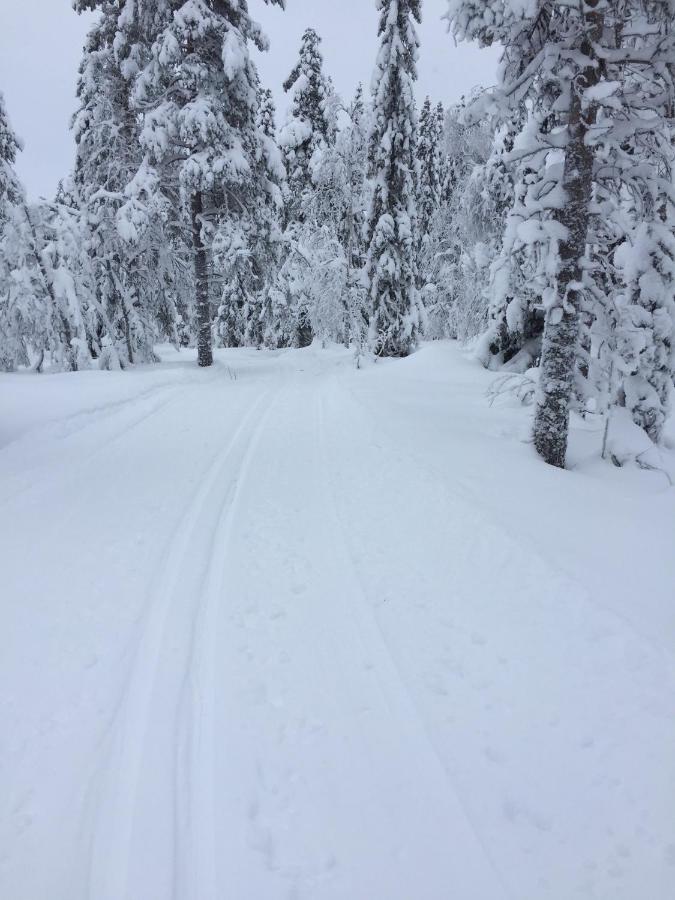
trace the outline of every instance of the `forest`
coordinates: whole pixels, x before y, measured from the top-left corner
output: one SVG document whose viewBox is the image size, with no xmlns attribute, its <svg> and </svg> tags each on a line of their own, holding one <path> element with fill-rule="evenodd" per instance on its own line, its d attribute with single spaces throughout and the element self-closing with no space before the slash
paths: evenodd
<svg viewBox="0 0 675 900">
<path fill-rule="evenodd" d="M 456 40 L 503 46 L 498 84 L 448 109 L 426 98 L 418 111 L 414 92 L 421 0 L 380 3 L 379 48 L 371 87 L 340 98 L 322 60 L 320 35 L 310 27 L 303 33 L 297 64 L 284 83 L 290 111 L 278 127 L 271 93 L 258 76 L 251 48 L 266 49 L 266 39 L 242 2 L 74 0 L 76 10 L 99 10 L 81 59 L 73 131 L 77 146 L 75 163 L 52 200 L 29 203 L 12 167 L 21 146 L 0 107 L 0 362 L 5 370 L 121 369 L 154 360 L 157 342 L 198 347 L 199 366 L 210 366 L 213 347 L 303 348 L 316 339 L 352 347 L 356 360 L 407 356 L 421 340 L 448 338 L 474 342 L 483 365 L 509 374 L 502 386 L 534 403 L 534 444 L 545 461 L 564 467 L 570 413 L 606 417 L 621 406 L 656 445 L 661 442 L 673 384 L 675 317 L 673 10 L 669 0 L 566 3 L 450 0 L 446 22 Z"/>
<path fill-rule="evenodd" d="M 675 0 L 0 0 L 0 120 L 0 900 L 673 900 L 675 880 L 675 271 Z M 71 168 L 57 155 L 57 60 L 71 71 L 63 127 Z M 30 165 L 13 121 L 45 139 Z"/>
</svg>

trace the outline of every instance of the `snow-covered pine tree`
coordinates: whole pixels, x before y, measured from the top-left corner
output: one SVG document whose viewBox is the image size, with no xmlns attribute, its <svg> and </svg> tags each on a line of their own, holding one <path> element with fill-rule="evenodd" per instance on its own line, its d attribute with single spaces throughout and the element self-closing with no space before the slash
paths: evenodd
<svg viewBox="0 0 675 900">
<path fill-rule="evenodd" d="M 605 5 L 599 0 L 585 0 L 577 6 L 543 0 L 538 0 L 525 11 L 510 4 L 490 2 L 491 11 L 498 14 L 487 23 L 472 3 L 450 0 L 457 35 L 475 38 L 485 45 L 500 40 L 505 46 L 501 71 L 501 97 L 528 104 L 528 118 L 513 150 L 527 160 L 510 223 L 512 237 L 505 240 L 505 247 L 518 240 L 529 253 L 532 267 L 528 274 L 546 311 L 539 388 L 534 427 L 534 446 L 546 462 L 564 468 L 579 338 L 583 272 L 593 192 L 594 150 L 588 139 L 597 111 L 591 95 L 603 76 L 603 65 L 596 52 L 603 38 Z"/>
<path fill-rule="evenodd" d="M 418 168 L 416 159 L 417 125 L 414 97 L 414 86 L 419 45 L 415 24 L 421 22 L 421 0 L 376 0 L 380 16 L 379 29 L 380 45 L 372 84 L 373 100 L 373 118 L 369 141 L 369 173 L 371 200 L 366 222 L 367 250 L 366 268 L 370 309 L 369 340 L 371 351 L 378 356 L 407 356 L 415 346 L 420 326 L 421 314 L 416 285 L 417 213 L 416 197 Z"/>
<path fill-rule="evenodd" d="M 580 313 L 583 300 L 582 284 L 593 194 L 594 150 L 589 140 L 598 110 L 591 94 L 603 78 L 603 63 L 597 52 L 605 27 L 603 4 L 598 0 L 584 0 L 578 10 L 562 11 L 558 21 L 542 36 L 545 42 L 555 41 L 561 51 L 559 62 L 566 64 L 562 72 L 555 63 L 544 67 L 544 78 L 557 79 L 556 100 L 562 107 L 562 121 L 566 129 L 563 166 L 559 184 L 563 192 L 555 219 L 562 226 L 559 236 L 559 263 L 554 258 L 550 265 L 556 267 L 557 290 L 547 296 L 539 389 L 533 431 L 535 448 L 546 462 L 559 467 L 565 467 L 571 402 L 573 398 L 580 331 Z"/>
<path fill-rule="evenodd" d="M 5 286 L 5 297 L 14 326 L 20 326 L 22 351 L 15 364 L 32 364 L 36 371 L 41 371 L 45 363 L 57 371 L 74 371 L 89 367 L 94 359 L 100 356 L 102 334 L 106 333 L 106 317 L 96 300 L 86 234 L 83 229 L 79 209 L 59 200 L 52 202 L 42 201 L 31 204 L 24 200 L 14 211 L 9 227 L 4 230 L 0 254 L 6 262 L 5 271 L 9 270 L 9 279 Z"/>
<path fill-rule="evenodd" d="M 100 363 L 116 368 L 137 361 L 153 360 L 154 330 L 148 302 L 152 294 L 148 282 L 150 259 L 136 243 L 123 240 L 118 228 L 118 212 L 127 199 L 124 192 L 140 165 L 142 154 L 138 141 L 137 120 L 129 106 L 129 84 L 120 71 L 114 49 L 121 6 L 114 0 L 77 0 L 76 11 L 97 7 L 99 16 L 89 32 L 80 66 L 77 92 L 79 107 L 72 124 L 77 148 L 74 181 L 83 220 L 90 233 L 87 243 L 93 264 L 95 289 L 99 303 L 105 310 L 113 332 L 100 335 L 107 349 Z"/>
<path fill-rule="evenodd" d="M 172 14 L 161 21 L 145 63 L 135 78 L 134 101 L 144 118 L 139 138 L 152 164 L 160 168 L 161 184 L 176 176 L 184 206 L 189 213 L 192 233 L 198 329 L 198 365 L 209 366 L 212 362 L 212 245 L 222 225 L 225 237 L 220 244 L 233 248 L 247 244 L 250 215 L 266 185 L 261 183 L 258 161 L 259 137 L 256 121 L 258 105 L 258 76 L 249 52 L 251 42 L 261 50 L 267 49 L 267 40 L 251 18 L 246 4 L 214 0 L 166 0 Z M 284 0 L 268 0 L 282 6 Z"/>
<path fill-rule="evenodd" d="M 524 167 L 517 196 L 522 219 L 511 226 L 527 255 L 545 318 L 539 393 L 534 424 L 534 445 L 548 463 L 564 467 L 571 407 L 581 393 L 578 387 L 589 347 L 587 332 L 597 314 L 586 302 L 592 286 L 587 248 L 596 244 L 592 231 L 597 185 L 609 177 L 618 184 L 618 194 L 631 195 L 642 178 L 634 161 L 643 163 L 656 143 L 672 105 L 673 87 L 673 0 L 646 3 L 634 0 L 613 4 L 598 0 L 570 4 L 561 0 L 537 0 L 524 9 L 522 4 L 495 0 L 479 6 L 471 0 L 448 0 L 456 35 L 487 45 L 498 41 L 504 45 L 500 88 L 492 97 L 504 110 L 527 107 L 527 118 L 510 158 Z M 672 152 L 672 140 L 664 143 Z"/>
<path fill-rule="evenodd" d="M 604 318 L 615 321 L 615 333 L 609 335 L 617 350 L 613 368 L 620 372 L 621 380 L 616 400 L 626 406 L 634 420 L 656 444 L 662 440 L 665 421 L 671 410 L 675 365 L 675 33 L 675 2 L 643 3 L 631 0 L 613 23 L 613 40 L 607 63 L 607 85 L 598 100 L 602 158 L 597 174 L 600 194 L 613 199 L 615 213 L 609 217 L 606 208 L 598 211 L 599 225 L 612 220 L 614 237 L 623 230 L 623 241 L 613 240 L 614 280 L 620 279 Z"/>
<path fill-rule="evenodd" d="M 53 367 L 62 370 L 75 370 L 89 366 L 101 320 L 93 299 L 85 236 L 81 233 L 78 211 L 69 208 L 62 202 L 29 204 L 13 167 L 20 144 L 9 125 L 2 97 L 0 97 L 0 362 L 3 368 L 12 369 L 21 365 L 32 365 L 38 372 L 42 369 L 46 356 Z"/>
<path fill-rule="evenodd" d="M 506 203 L 501 218 L 502 231 L 499 251 L 495 256 L 489 269 L 488 328 L 482 339 L 479 354 L 484 365 L 490 368 L 506 365 L 509 369 L 521 372 L 530 368 L 540 359 L 544 320 L 541 297 L 548 291 L 553 276 L 547 264 L 556 239 L 555 226 L 549 223 L 553 207 L 548 204 L 542 205 L 541 198 L 547 196 L 549 162 L 553 163 L 554 173 L 559 162 L 554 155 L 548 158 L 545 151 L 518 158 L 514 146 L 523 126 L 523 117 L 517 112 L 498 124 L 491 153 L 481 175 Z M 530 111 L 532 128 L 539 128 L 540 112 Z M 559 199 L 554 194 L 553 204 Z"/>
</svg>

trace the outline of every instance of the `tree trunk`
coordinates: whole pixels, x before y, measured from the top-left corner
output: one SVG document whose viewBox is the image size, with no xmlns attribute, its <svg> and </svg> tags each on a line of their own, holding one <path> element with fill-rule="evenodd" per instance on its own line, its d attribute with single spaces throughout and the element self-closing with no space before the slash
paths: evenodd
<svg viewBox="0 0 675 900">
<path fill-rule="evenodd" d="M 587 133 L 596 118 L 594 106 L 582 111 L 581 95 L 585 89 L 598 83 L 601 76 L 601 65 L 594 52 L 594 43 L 601 40 L 604 22 L 604 14 L 595 10 L 600 0 L 586 0 L 586 6 L 593 9 L 585 15 L 587 25 L 579 53 L 592 62 L 581 71 L 573 87 L 568 120 L 569 135 L 564 167 L 563 184 L 566 202 L 558 218 L 565 227 L 567 236 L 560 246 L 560 264 L 557 301 L 546 313 L 539 388 L 533 435 L 536 450 L 547 463 L 561 468 L 565 466 L 569 426 L 570 404 L 574 388 L 577 353 L 580 328 L 580 296 L 579 287 L 583 277 L 583 260 L 586 250 L 593 186 L 594 149 L 586 144 Z"/>
<path fill-rule="evenodd" d="M 194 261 L 195 275 L 196 305 L 198 328 L 198 366 L 203 367 L 211 366 L 213 362 L 211 324 L 211 315 L 209 297 L 208 264 L 207 251 L 202 239 L 201 228 L 202 224 L 201 220 L 203 209 L 202 194 L 199 190 L 193 194 L 191 206 Z"/>
</svg>

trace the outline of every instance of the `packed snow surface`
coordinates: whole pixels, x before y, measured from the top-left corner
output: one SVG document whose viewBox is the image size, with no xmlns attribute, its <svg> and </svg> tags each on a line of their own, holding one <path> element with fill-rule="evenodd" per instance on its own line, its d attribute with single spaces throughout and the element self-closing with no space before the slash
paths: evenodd
<svg viewBox="0 0 675 900">
<path fill-rule="evenodd" d="M 192 354 L 162 348 L 163 365 L 130 372 L 0 376 L 0 712 L 0 898 L 23 900 L 672 900 L 675 889 L 675 501 L 671 450 L 649 471 L 600 462 L 601 425 L 575 422 L 570 472 L 539 463 L 526 439 L 529 411 L 506 399 L 490 407 L 484 395 L 493 378 L 451 343 L 428 345 L 409 359 L 355 369 L 349 354 L 338 349 L 273 352 L 221 351 L 212 370 L 197 371 Z"/>
</svg>

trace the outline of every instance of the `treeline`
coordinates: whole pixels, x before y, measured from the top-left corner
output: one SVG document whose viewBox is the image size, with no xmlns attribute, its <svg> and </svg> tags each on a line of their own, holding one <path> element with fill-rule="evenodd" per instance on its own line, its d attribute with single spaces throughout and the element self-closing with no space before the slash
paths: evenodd
<svg viewBox="0 0 675 900">
<path fill-rule="evenodd" d="M 421 0 L 375 0 L 380 12 L 379 45 L 372 85 L 345 102 L 324 67 L 317 31 L 304 31 L 297 64 L 283 86 L 290 98 L 284 124 L 278 129 L 271 91 L 261 84 L 250 50 L 268 46 L 242 0 L 73 0 L 76 10 L 98 10 L 79 68 L 75 166 L 51 202 L 29 203 L 13 168 L 20 147 L 0 102 L 0 365 L 4 368 L 119 368 L 153 360 L 157 341 L 197 347 L 199 364 L 211 364 L 213 347 L 302 347 L 316 339 L 345 343 L 360 357 L 406 356 L 422 337 L 475 339 L 483 364 L 521 374 L 538 367 L 534 438 L 539 453 L 554 465 L 564 465 L 570 412 L 601 416 L 620 404 L 657 444 L 668 416 L 675 369 L 675 129 L 675 0 L 531 0 L 449 0 L 449 20 L 457 39 L 504 47 L 497 86 L 447 111 L 427 99 L 418 111 L 414 96 Z"/>
</svg>

